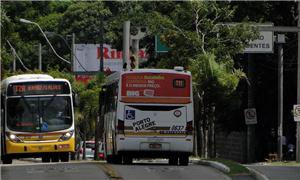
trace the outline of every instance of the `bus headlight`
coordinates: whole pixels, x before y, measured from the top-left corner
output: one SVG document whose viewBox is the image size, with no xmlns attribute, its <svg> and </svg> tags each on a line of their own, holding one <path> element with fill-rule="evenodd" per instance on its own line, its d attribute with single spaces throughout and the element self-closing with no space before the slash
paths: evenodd
<svg viewBox="0 0 300 180">
<path fill-rule="evenodd" d="M 60 137 L 59 141 L 65 141 L 69 140 L 72 136 L 73 135 L 73 131 L 70 131 L 65 133 Z"/>
<path fill-rule="evenodd" d="M 7 133 L 7 136 L 10 141 L 17 143 L 22 143 L 23 142 L 17 135 L 9 133 Z"/>
</svg>

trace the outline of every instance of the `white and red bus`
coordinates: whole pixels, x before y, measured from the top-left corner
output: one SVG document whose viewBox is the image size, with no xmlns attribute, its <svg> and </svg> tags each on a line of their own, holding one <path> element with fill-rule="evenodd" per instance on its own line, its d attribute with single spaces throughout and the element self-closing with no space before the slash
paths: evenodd
<svg viewBox="0 0 300 180">
<path fill-rule="evenodd" d="M 132 158 L 169 158 L 169 165 L 184 165 L 188 165 L 189 157 L 193 151 L 193 126 L 194 122 L 193 111 L 192 78 L 190 72 L 184 71 L 182 67 L 177 67 L 173 70 L 161 69 L 138 69 L 131 71 L 126 71 L 108 76 L 106 85 L 104 86 L 105 90 L 103 102 L 105 115 L 104 120 L 104 136 L 106 158 L 109 163 L 123 163 L 127 164 L 132 163 Z"/>
</svg>

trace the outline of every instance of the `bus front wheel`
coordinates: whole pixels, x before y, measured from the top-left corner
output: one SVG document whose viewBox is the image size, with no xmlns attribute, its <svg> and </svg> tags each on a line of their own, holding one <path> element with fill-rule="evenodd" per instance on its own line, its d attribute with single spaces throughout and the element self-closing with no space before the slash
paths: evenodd
<svg viewBox="0 0 300 180">
<path fill-rule="evenodd" d="M 3 157 L 2 162 L 4 164 L 12 164 L 12 158 L 8 157 Z"/>
</svg>

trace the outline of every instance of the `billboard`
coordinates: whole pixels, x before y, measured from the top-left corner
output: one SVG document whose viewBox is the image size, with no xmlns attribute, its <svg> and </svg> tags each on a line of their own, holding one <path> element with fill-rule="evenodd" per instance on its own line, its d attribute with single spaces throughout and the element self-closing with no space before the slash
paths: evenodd
<svg viewBox="0 0 300 180">
<path fill-rule="evenodd" d="M 73 65 L 73 72 L 95 72 L 99 71 L 100 65 L 100 59 L 101 53 L 99 44 L 75 44 L 75 53 Z M 104 67 L 104 71 L 108 70 L 113 71 L 122 71 L 123 64 L 122 57 L 122 52 L 112 48 L 110 45 L 104 43 L 103 48 L 103 52 L 104 64 L 103 62 Z M 138 55 L 141 60 L 143 60 L 147 59 L 147 55 L 146 54 L 145 49 L 140 49 Z"/>
</svg>

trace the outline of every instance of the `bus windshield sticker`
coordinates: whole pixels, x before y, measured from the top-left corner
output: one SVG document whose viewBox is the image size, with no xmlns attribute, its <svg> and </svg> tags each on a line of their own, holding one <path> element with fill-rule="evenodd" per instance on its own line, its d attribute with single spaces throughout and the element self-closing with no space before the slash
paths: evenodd
<svg viewBox="0 0 300 180">
<path fill-rule="evenodd" d="M 135 120 L 135 110 L 126 110 L 125 116 L 126 118 L 124 119 L 131 120 Z"/>
<path fill-rule="evenodd" d="M 150 118 L 146 118 L 141 120 L 135 121 L 132 123 L 134 131 L 138 132 L 140 131 L 149 129 L 155 126 L 156 125 L 155 121 L 151 121 L 151 119 Z"/>
</svg>

